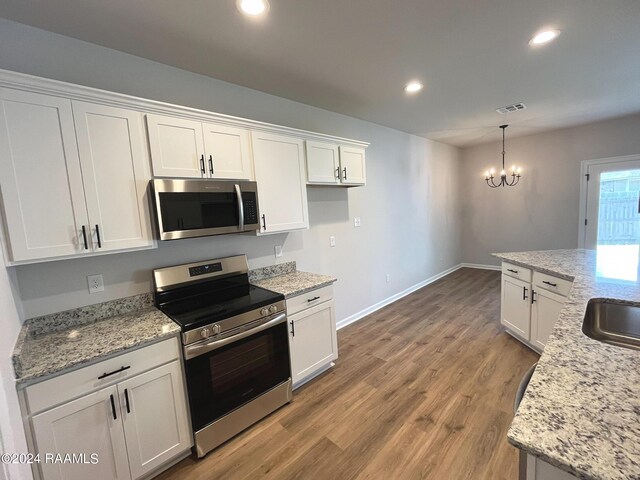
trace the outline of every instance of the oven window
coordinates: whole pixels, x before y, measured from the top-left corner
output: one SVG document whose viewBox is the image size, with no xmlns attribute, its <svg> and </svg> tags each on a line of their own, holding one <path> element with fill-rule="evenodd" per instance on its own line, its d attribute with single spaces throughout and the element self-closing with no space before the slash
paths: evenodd
<svg viewBox="0 0 640 480">
<path fill-rule="evenodd" d="M 205 426 L 290 378 L 290 372 L 287 325 L 286 322 L 269 329 L 187 361 L 186 370 L 193 425 L 195 432 Z"/>
<path fill-rule="evenodd" d="M 159 198 L 164 232 L 235 226 L 239 224 L 237 198 L 235 193 L 172 193 L 160 193 Z"/>
</svg>

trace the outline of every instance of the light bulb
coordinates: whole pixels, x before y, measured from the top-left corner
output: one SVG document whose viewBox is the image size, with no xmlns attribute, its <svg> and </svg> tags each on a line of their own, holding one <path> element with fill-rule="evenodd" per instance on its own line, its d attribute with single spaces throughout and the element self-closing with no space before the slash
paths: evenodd
<svg viewBox="0 0 640 480">
<path fill-rule="evenodd" d="M 501 177 L 507 176 L 506 175 L 506 173 L 504 169 L 502 169 L 500 173 Z"/>
<path fill-rule="evenodd" d="M 245 14 L 252 16 L 256 16 L 260 15 L 264 13 L 269 9 L 269 5 L 267 0 L 237 0 L 237 6 L 240 11 Z"/>
</svg>

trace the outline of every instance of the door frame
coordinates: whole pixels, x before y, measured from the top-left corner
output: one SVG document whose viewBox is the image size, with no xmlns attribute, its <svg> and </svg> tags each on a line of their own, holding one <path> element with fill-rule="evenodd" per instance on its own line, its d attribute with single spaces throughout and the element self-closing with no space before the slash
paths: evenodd
<svg viewBox="0 0 640 480">
<path fill-rule="evenodd" d="M 587 196 L 588 188 L 588 183 L 587 176 L 589 167 L 599 165 L 627 162 L 630 161 L 640 161 L 640 154 L 636 154 L 630 155 L 595 159 L 581 161 L 580 182 L 579 224 L 578 239 L 578 248 L 585 248 L 585 243 L 586 227 L 585 223 L 587 210 L 587 204 L 588 200 Z"/>
</svg>

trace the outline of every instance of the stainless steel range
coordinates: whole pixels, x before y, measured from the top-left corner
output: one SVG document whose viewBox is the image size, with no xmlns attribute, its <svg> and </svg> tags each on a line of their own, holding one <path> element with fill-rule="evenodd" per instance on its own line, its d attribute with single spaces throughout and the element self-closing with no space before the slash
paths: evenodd
<svg viewBox="0 0 640 480">
<path fill-rule="evenodd" d="M 155 300 L 157 307 L 181 326 L 187 386 L 197 455 L 201 457 L 224 442 L 291 400 L 292 387 L 288 340 L 287 321 L 284 296 L 250 284 L 248 278 L 248 266 L 246 256 L 242 255 L 154 270 Z"/>
</svg>

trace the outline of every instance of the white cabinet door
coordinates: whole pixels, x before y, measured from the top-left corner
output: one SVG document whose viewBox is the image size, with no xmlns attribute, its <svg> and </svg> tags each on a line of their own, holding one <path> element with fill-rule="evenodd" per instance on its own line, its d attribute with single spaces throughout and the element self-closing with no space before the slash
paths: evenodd
<svg viewBox="0 0 640 480">
<path fill-rule="evenodd" d="M 8 89 L 0 89 L 0 181 L 9 240 L 8 244 L 12 261 L 19 261 L 79 254 L 86 252 L 82 234 L 82 226 L 89 227 L 84 197 L 82 178 L 70 101 L 62 98 Z"/>
<path fill-rule="evenodd" d="M 537 289 L 534 293 L 533 302 L 531 308 L 531 343 L 542 351 L 554 327 L 565 300 L 565 297 L 542 289 Z"/>
<path fill-rule="evenodd" d="M 501 323 L 513 333 L 517 335 L 526 341 L 530 339 L 530 306 L 531 284 L 502 274 L 501 305 Z"/>
<path fill-rule="evenodd" d="M 261 233 L 272 233 L 305 228 L 309 227 L 304 161 L 304 148 L 302 140 L 291 137 L 259 132 L 252 132 L 252 141 L 256 179 L 258 186 L 259 209 L 261 214 Z"/>
<path fill-rule="evenodd" d="M 366 185 L 365 151 L 364 148 L 340 146 L 341 183 L 347 185 Z"/>
<path fill-rule="evenodd" d="M 96 251 L 101 251 L 148 247 L 153 245 L 147 188 L 150 177 L 147 166 L 148 162 L 144 145 L 144 137 L 141 115 L 134 111 L 88 103 L 73 101 L 73 109 L 85 191 L 86 202 L 89 214 L 92 248 Z"/>
<path fill-rule="evenodd" d="M 206 167 L 209 177 L 214 178 L 248 180 L 252 179 L 252 173 L 250 151 L 250 140 L 248 130 L 240 128 L 213 124 L 203 124 L 203 130 Z"/>
<path fill-rule="evenodd" d="M 321 184 L 332 185 L 339 184 L 341 179 L 340 168 L 339 150 L 337 145 L 328 143 L 310 141 L 306 141 L 306 156 L 307 178 L 307 183 L 312 184 Z"/>
<path fill-rule="evenodd" d="M 175 456 L 189 449 L 191 445 L 190 432 L 180 363 L 175 361 L 125 381 L 118 384 L 118 389 L 123 407 L 124 423 L 131 474 L 134 480 L 150 472 Z"/>
<path fill-rule="evenodd" d="M 205 166 L 203 132 L 201 122 L 170 117 L 149 114 L 146 115 L 149 139 L 149 145 L 153 168 L 153 175 L 157 177 L 192 177 L 199 178 L 208 176 Z"/>
<path fill-rule="evenodd" d="M 310 308 L 289 317 L 290 333 L 290 341 L 292 372 L 292 378 L 294 385 L 327 365 L 338 357 L 336 328 L 334 302 L 332 300 Z"/>
<path fill-rule="evenodd" d="M 32 423 L 38 451 L 44 458 L 45 453 L 74 454 L 85 454 L 90 463 L 86 464 L 58 463 L 42 462 L 40 465 L 44 480 L 130 479 L 130 475 L 124 434 L 116 385 L 98 391 L 32 417 Z M 98 463 L 90 464 L 91 454 L 98 454 Z"/>
</svg>

